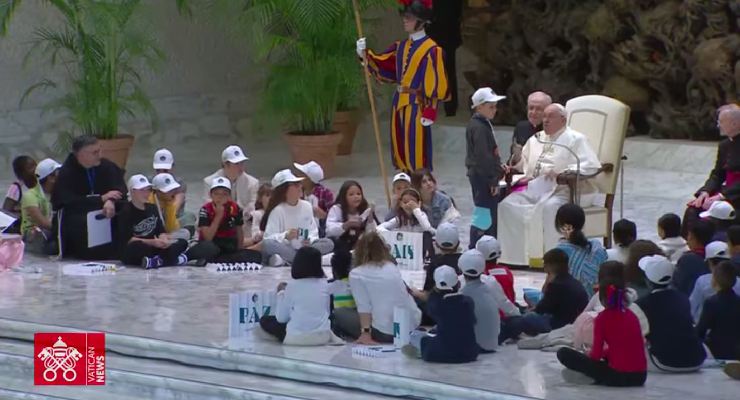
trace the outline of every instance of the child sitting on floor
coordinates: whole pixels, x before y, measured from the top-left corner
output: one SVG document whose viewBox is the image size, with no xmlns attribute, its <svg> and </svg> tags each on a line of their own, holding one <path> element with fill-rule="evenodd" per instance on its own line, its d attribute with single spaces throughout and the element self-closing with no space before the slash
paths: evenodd
<svg viewBox="0 0 740 400">
<path fill-rule="evenodd" d="M 691 306 L 691 313 L 695 322 L 699 321 L 704 302 L 710 297 L 716 293 L 716 287 L 715 289 L 712 282 L 713 280 L 712 273 L 717 265 L 723 261 L 729 261 L 731 257 L 727 243 L 716 241 L 707 245 L 705 258 L 710 271 L 710 274 L 705 274 L 697 278 L 694 288 L 689 298 Z M 733 289 L 736 294 L 740 295 L 740 279 L 737 279 Z"/>
<path fill-rule="evenodd" d="M 716 359 L 735 360 L 740 360 L 740 297 L 733 290 L 736 280 L 734 268 L 729 261 L 724 261 L 715 267 L 713 274 L 713 283 L 718 292 L 706 300 L 701 317 L 696 328 L 699 336 L 708 346 L 712 354 Z"/>
<path fill-rule="evenodd" d="M 330 208 L 334 203 L 334 194 L 330 189 L 320 183 L 324 178 L 324 172 L 322 167 L 315 161 L 310 161 L 305 164 L 294 163 L 294 166 L 298 172 L 297 176 L 307 178 L 302 180 L 303 192 L 303 198 L 312 205 L 319 230 L 319 237 L 324 238 L 325 234 L 327 214 Z"/>
<path fill-rule="evenodd" d="M 725 242 L 727 238 L 726 230 L 736 221 L 736 213 L 733 206 L 728 201 L 715 201 L 710 207 L 709 209 L 699 214 L 700 217 L 711 222 L 715 229 L 712 241 L 721 241 Z"/>
<path fill-rule="evenodd" d="M 291 276 L 293 280 L 288 283 L 281 283 L 278 287 L 276 312 L 274 316 L 268 315 L 261 318 L 259 323 L 262 330 L 285 344 L 298 345 L 322 345 L 337 341 L 330 328 L 330 318 L 328 284 L 321 265 L 322 256 L 319 250 L 311 247 L 303 247 L 296 252 L 291 268 Z"/>
<path fill-rule="evenodd" d="M 231 184 L 229 179 L 224 177 L 217 177 L 212 180 L 210 193 L 211 201 L 207 203 L 200 209 L 198 224 L 199 242 L 188 251 L 188 258 L 198 260 L 197 265 L 202 266 L 208 263 L 261 263 L 261 257 L 260 252 L 243 248 L 244 239 L 243 223 L 243 212 L 236 202 L 231 199 Z"/>
<path fill-rule="evenodd" d="M 411 188 L 411 177 L 407 174 L 403 172 L 399 172 L 393 177 L 392 184 L 392 195 L 391 208 L 386 215 L 384 222 L 389 221 L 397 216 L 397 206 L 401 198 L 403 192 Z"/>
<path fill-rule="evenodd" d="M 187 241 L 180 239 L 175 239 L 166 234 L 156 206 L 148 203 L 152 188 L 151 182 L 143 175 L 134 175 L 129 179 L 128 184 L 131 200 L 123 205 L 118 214 L 117 221 L 122 248 L 120 253 L 122 262 L 127 265 L 139 265 L 146 269 L 158 268 L 164 266 L 184 265 L 189 260 L 185 254 L 188 245 Z"/>
<path fill-rule="evenodd" d="M 740 279 L 740 225 L 734 225 L 728 229 L 727 234 L 727 242 L 732 263 L 735 269 L 737 275 Z"/>
<path fill-rule="evenodd" d="M 58 253 L 58 245 L 52 231 L 52 213 L 50 199 L 55 187 L 59 169 L 61 165 L 54 160 L 47 158 L 38 163 L 36 169 L 37 185 L 27 191 L 21 202 L 22 209 L 21 230 L 27 251 L 43 255 L 51 255 Z"/>
<path fill-rule="evenodd" d="M 690 249 L 690 251 L 682 255 L 677 262 L 673 278 L 672 285 L 681 292 L 688 297 L 693 290 L 696 281 L 699 276 L 706 274 L 710 272 L 705 261 L 705 248 L 712 240 L 714 233 L 714 228 L 711 222 L 703 220 L 697 220 L 689 227 L 687 243 Z"/>
<path fill-rule="evenodd" d="M 475 246 L 476 250 L 483 254 L 486 260 L 486 264 L 484 274 L 490 276 L 494 277 L 511 303 L 516 303 L 514 285 L 514 277 L 512 272 L 507 266 L 496 263 L 501 255 L 501 248 L 499 243 L 495 237 L 487 235 L 483 235 L 478 241 Z"/>
<path fill-rule="evenodd" d="M 608 260 L 613 261 L 618 261 L 624 263 L 627 261 L 628 253 L 628 248 L 636 239 L 637 232 L 635 223 L 626 219 L 622 219 L 614 223 L 612 232 L 615 246 L 610 249 L 607 249 Z"/>
<path fill-rule="evenodd" d="M 251 221 L 251 231 L 250 238 L 245 240 L 245 245 L 247 247 L 256 245 L 262 241 L 264 233 L 260 228 L 262 219 L 269 204 L 272 193 L 272 187 L 270 183 L 265 182 L 260 185 L 257 194 L 257 199 L 255 203 L 255 210 L 250 213 Z"/>
<path fill-rule="evenodd" d="M 460 285 L 456 271 L 451 266 L 441 266 L 434 271 L 435 291 L 429 296 L 428 309 L 429 313 L 437 322 L 436 335 L 432 336 L 422 331 L 412 331 L 410 339 L 410 343 L 402 348 L 403 353 L 412 357 L 420 357 L 427 362 L 452 363 L 462 363 L 475 361 L 480 351 L 476 338 L 475 327 L 476 321 L 473 300 L 459 292 Z"/>
<path fill-rule="evenodd" d="M 485 258 L 478 250 L 472 249 L 463 253 L 460 258 L 460 267 L 463 271 L 465 279 L 465 285 L 462 289 L 462 294 L 471 298 L 474 303 L 474 309 L 476 321 L 475 328 L 475 336 L 482 353 L 487 353 L 494 352 L 497 348 L 501 325 L 499 311 L 503 306 L 497 299 L 494 291 L 491 286 L 485 284 L 480 280 L 485 268 Z"/>
<path fill-rule="evenodd" d="M 176 198 L 181 194 L 180 190 L 181 186 L 171 174 L 167 173 L 160 173 L 155 176 L 152 181 L 154 191 L 149 197 L 148 202 L 156 206 L 164 224 L 166 232 L 172 237 L 189 240 L 191 236 L 191 232 L 186 229 L 181 227 L 178 217 L 179 202 Z"/>
<path fill-rule="evenodd" d="M 22 209 L 21 203 L 25 191 L 37 185 L 37 179 L 35 172 L 37 165 L 36 161 L 32 157 L 25 155 L 21 155 L 13 159 L 12 164 L 12 169 L 16 180 L 9 185 L 1 210 L 18 219 L 14 223 L 7 227 L 3 227 L 6 233 L 21 233 L 22 217 L 21 219 Z"/>
<path fill-rule="evenodd" d="M 690 250 L 689 249 L 685 239 L 681 235 L 681 220 L 679 216 L 671 212 L 660 217 L 658 221 L 658 234 L 661 239 L 658 243 L 658 246 L 665 255 L 668 258 L 675 264 L 682 255 Z"/>
<path fill-rule="evenodd" d="M 687 297 L 676 290 L 669 287 L 674 271 L 674 266 L 666 257 L 658 255 L 641 258 L 638 265 L 644 272 L 651 290 L 650 294 L 643 298 L 638 300 L 637 304 L 644 313 L 648 320 L 650 330 L 646 337 L 649 360 L 651 368 L 666 372 L 690 372 L 697 371 L 702 365 L 706 357 L 706 353 L 693 327 L 690 308 Z"/>
<path fill-rule="evenodd" d="M 510 339 L 518 339 L 521 333 L 533 336 L 563 327 L 568 324 L 572 324 L 585 308 L 589 300 L 588 296 L 582 284 L 569 273 L 568 264 L 568 256 L 562 249 L 554 248 L 545 253 L 543 257 L 545 271 L 547 275 L 543 291 L 542 299 L 538 302 L 531 312 L 521 317 L 509 318 L 503 326 L 500 342 Z"/>
<path fill-rule="evenodd" d="M 585 375 L 586 379 L 598 385 L 613 386 L 643 386 L 647 376 L 647 364 L 644 346 L 644 342 L 638 319 L 633 312 L 628 309 L 625 303 L 625 283 L 623 279 L 616 279 L 612 277 L 599 282 L 599 295 L 605 310 L 598 314 L 594 321 L 594 340 L 592 349 L 588 355 L 571 348 L 564 347 L 558 350 L 557 358 L 567 369 L 564 373 L 564 377 L 568 380 L 578 381 Z M 574 371 L 581 374 L 573 374 L 569 371 Z"/>
<path fill-rule="evenodd" d="M 328 291 L 332 298 L 333 311 L 332 312 L 332 331 L 340 337 L 347 337 L 354 340 L 358 338 L 360 334 L 360 324 L 356 304 L 352 295 L 349 283 L 349 274 L 352 262 L 352 255 L 347 249 L 340 249 L 335 251 L 331 258 L 331 263 L 333 279 L 329 281 Z"/>
</svg>

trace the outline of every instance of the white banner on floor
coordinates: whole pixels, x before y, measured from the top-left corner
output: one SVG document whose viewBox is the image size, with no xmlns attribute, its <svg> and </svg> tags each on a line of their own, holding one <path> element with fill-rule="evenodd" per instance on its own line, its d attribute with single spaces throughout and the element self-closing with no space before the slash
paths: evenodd
<svg viewBox="0 0 740 400">
<path fill-rule="evenodd" d="M 229 338 L 245 337 L 248 331 L 258 326 L 260 318 L 266 315 L 274 315 L 276 304 L 276 293 L 273 289 L 272 291 L 247 291 L 229 294 Z"/>
<path fill-rule="evenodd" d="M 398 264 L 399 269 L 403 270 L 418 271 L 423 270 L 424 266 L 423 251 L 423 233 L 415 232 L 384 231 L 380 233 L 386 242 L 390 247 L 391 253 L 396 260 Z"/>
</svg>

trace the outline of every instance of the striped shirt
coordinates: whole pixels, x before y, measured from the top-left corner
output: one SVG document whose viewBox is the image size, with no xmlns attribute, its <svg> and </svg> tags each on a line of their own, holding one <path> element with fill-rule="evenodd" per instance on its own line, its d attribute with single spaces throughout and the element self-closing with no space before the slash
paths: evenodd
<svg viewBox="0 0 740 400">
<path fill-rule="evenodd" d="M 333 305 L 335 309 L 342 308 L 356 308 L 356 304 L 350 290 L 349 282 L 349 278 L 345 278 L 341 280 L 336 280 L 330 283 L 329 284 L 329 292 L 333 297 Z"/>
</svg>

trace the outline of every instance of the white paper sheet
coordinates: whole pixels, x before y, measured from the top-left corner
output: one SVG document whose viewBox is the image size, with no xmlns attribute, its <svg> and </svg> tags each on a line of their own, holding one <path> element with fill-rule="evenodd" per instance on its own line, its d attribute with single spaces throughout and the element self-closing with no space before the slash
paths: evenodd
<svg viewBox="0 0 740 400">
<path fill-rule="evenodd" d="M 512 176 L 512 185 L 516 183 L 518 181 L 526 176 L 525 174 L 515 174 L 513 175 Z M 499 182 L 499 186 L 501 187 L 505 187 L 506 185 L 506 183 L 505 179 L 501 179 Z"/>
<path fill-rule="evenodd" d="M 542 199 L 545 195 L 549 195 L 556 187 L 556 183 L 555 179 L 550 179 L 544 176 L 540 176 L 528 182 L 526 193 L 529 198 L 538 200 Z"/>
<path fill-rule="evenodd" d="M 0 232 L 3 232 L 17 220 L 18 219 L 14 217 L 1 211 L 0 212 Z"/>
<path fill-rule="evenodd" d="M 102 210 L 98 210 L 87 213 L 87 231 L 88 233 L 87 238 L 88 248 L 90 248 L 110 243 L 112 240 L 111 223 L 110 219 L 106 218 L 98 220 L 94 217 L 98 215 L 102 215 Z"/>
</svg>

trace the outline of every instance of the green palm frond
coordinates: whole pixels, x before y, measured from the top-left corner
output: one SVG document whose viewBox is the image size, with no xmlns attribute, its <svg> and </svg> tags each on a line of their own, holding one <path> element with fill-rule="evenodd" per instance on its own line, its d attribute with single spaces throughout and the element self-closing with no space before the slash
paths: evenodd
<svg viewBox="0 0 740 400">
<path fill-rule="evenodd" d="M 0 0 L 0 36 L 3 36 L 7 34 L 10 21 L 15 11 L 22 1 L 20 0 Z"/>
</svg>

